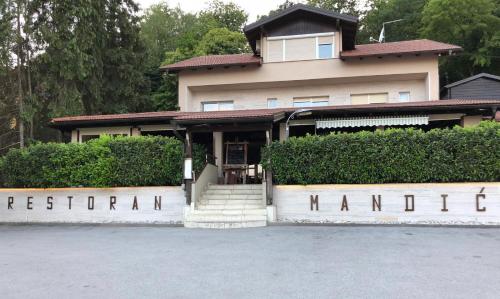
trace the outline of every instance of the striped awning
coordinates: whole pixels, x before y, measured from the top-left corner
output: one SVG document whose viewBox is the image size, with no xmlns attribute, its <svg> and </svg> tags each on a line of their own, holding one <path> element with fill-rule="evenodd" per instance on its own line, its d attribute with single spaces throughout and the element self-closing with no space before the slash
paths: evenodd
<svg viewBox="0 0 500 299">
<path fill-rule="evenodd" d="M 379 126 L 418 125 L 427 125 L 429 122 L 429 116 L 420 116 L 390 116 L 368 117 L 356 117 L 336 118 L 316 120 L 316 127 L 319 129 L 332 128 L 355 127 L 368 127 Z"/>
</svg>

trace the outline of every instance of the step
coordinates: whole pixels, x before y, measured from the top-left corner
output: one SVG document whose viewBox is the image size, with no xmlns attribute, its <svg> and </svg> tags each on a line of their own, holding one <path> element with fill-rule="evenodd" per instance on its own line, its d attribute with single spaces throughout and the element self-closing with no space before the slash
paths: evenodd
<svg viewBox="0 0 500 299">
<path fill-rule="evenodd" d="M 235 222 L 258 221 L 266 221 L 268 216 L 264 215 L 231 215 L 209 214 L 198 214 L 190 213 L 186 219 L 186 222 Z"/>
<path fill-rule="evenodd" d="M 259 208 L 255 209 L 198 209 L 191 213 L 191 215 L 263 215 L 267 215 L 267 210 L 263 208 Z"/>
<path fill-rule="evenodd" d="M 197 210 L 219 210 L 223 209 L 225 210 L 229 210 L 256 209 L 264 209 L 266 205 L 260 204 L 249 204 L 245 205 L 235 204 L 226 205 L 218 204 L 214 205 L 204 204 L 198 204 L 196 207 Z"/>
<path fill-rule="evenodd" d="M 210 195 L 214 194 L 221 195 L 228 195 L 232 194 L 237 195 L 262 195 L 262 190 L 258 189 L 207 189 L 204 194 L 210 194 Z"/>
<path fill-rule="evenodd" d="M 202 195 L 201 200 L 262 200 L 262 194 L 208 194 L 206 193 Z"/>
<path fill-rule="evenodd" d="M 204 205 L 262 205 L 263 203 L 262 199 L 240 199 L 242 200 L 236 199 L 213 199 L 207 200 L 203 198 L 199 201 L 199 204 Z"/>
<path fill-rule="evenodd" d="M 233 222 L 196 222 L 187 221 L 183 224 L 187 228 L 193 228 L 216 229 L 228 229 L 241 228 L 264 227 L 267 225 L 267 221 L 255 221 Z"/>
<path fill-rule="evenodd" d="M 208 186 L 209 191 L 210 190 L 216 190 L 214 189 L 223 190 L 262 190 L 262 185 L 260 184 L 252 184 L 232 185 L 214 185 L 212 184 Z"/>
</svg>

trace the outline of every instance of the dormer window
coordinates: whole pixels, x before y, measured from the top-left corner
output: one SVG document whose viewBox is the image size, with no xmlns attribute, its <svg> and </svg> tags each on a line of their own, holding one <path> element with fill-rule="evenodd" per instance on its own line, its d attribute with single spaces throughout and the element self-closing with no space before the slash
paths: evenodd
<svg viewBox="0 0 500 299">
<path fill-rule="evenodd" d="M 275 36 L 267 38 L 266 58 L 265 62 L 274 62 L 295 61 L 321 59 L 330 59 L 335 57 L 334 52 L 335 51 L 334 42 L 335 32 L 329 32 L 325 33 L 320 33 L 285 36 Z"/>
</svg>

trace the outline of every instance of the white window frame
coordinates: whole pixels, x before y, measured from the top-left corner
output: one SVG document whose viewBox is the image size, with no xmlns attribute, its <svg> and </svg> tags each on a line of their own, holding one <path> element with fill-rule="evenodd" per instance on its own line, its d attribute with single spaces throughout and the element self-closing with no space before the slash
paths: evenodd
<svg viewBox="0 0 500 299">
<path fill-rule="evenodd" d="M 234 101 L 203 101 L 201 104 L 201 111 L 203 112 L 222 111 L 229 111 L 234 110 Z M 217 109 L 215 110 L 205 110 L 205 105 L 208 104 L 217 105 Z M 221 110 L 220 108 L 221 104 L 232 104 L 232 108 L 230 109 L 225 109 Z"/>
<path fill-rule="evenodd" d="M 319 37 L 321 36 L 316 36 L 316 59 L 320 59 L 323 60 L 327 59 L 331 59 L 335 58 L 335 44 L 334 39 L 335 35 L 333 35 L 332 38 L 332 42 L 330 43 L 319 43 Z M 330 45 L 332 46 L 332 50 L 331 57 L 325 58 L 320 58 L 319 51 L 320 45 Z"/>
<path fill-rule="evenodd" d="M 292 106 L 297 108 L 310 107 L 314 107 L 329 106 L 330 102 L 330 97 L 328 96 L 312 96 L 310 97 L 294 97 L 293 99 Z M 300 106 L 296 106 L 296 103 L 309 103 L 309 105 Z M 322 102 L 326 102 L 326 104 L 324 105 L 315 105 L 312 103 L 320 103 Z"/>
<path fill-rule="evenodd" d="M 267 98 L 267 108 L 270 109 L 277 108 L 279 107 L 278 100 L 278 99 L 274 97 L 275 98 Z M 275 106 L 274 107 L 270 107 L 270 102 L 274 102 L 275 104 Z"/>
<path fill-rule="evenodd" d="M 386 101 L 382 103 L 388 103 L 389 101 L 389 93 L 387 92 L 375 92 L 371 93 L 366 93 L 354 94 L 350 94 L 350 100 L 352 105 L 362 105 L 360 104 L 353 104 L 352 101 L 352 97 L 355 96 L 367 96 L 368 102 L 365 104 L 378 104 L 381 102 L 372 102 L 371 96 L 375 95 L 379 95 L 383 94 L 387 95 L 386 100 Z"/>
<path fill-rule="evenodd" d="M 411 100 L 411 92 L 409 91 L 400 91 L 398 94 L 398 100 L 401 102 L 410 102 Z M 408 96 L 409 97 L 405 100 L 402 100 L 401 98 L 401 94 L 407 94 Z"/>
<path fill-rule="evenodd" d="M 323 33 L 317 33 L 309 34 L 295 35 L 283 36 L 267 37 L 267 41 L 274 41 L 281 40 L 282 42 L 282 62 L 288 61 L 286 59 L 286 40 L 295 39 L 309 38 L 312 37 L 316 38 L 316 59 L 320 59 L 319 56 L 319 37 L 328 36 L 332 36 L 332 53 L 331 58 L 321 58 L 324 59 L 331 59 L 336 58 L 335 55 L 335 36 L 336 32 L 327 32 Z"/>
</svg>

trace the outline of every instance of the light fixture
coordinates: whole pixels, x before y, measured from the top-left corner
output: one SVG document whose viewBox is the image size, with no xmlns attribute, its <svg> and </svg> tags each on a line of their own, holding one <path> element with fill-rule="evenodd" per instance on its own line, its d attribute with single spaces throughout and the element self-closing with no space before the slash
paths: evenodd
<svg viewBox="0 0 500 299">
<path fill-rule="evenodd" d="M 295 117 L 296 116 L 305 116 L 310 115 L 312 114 L 312 110 L 308 109 L 301 109 L 294 111 L 289 117 L 286 122 L 285 133 L 285 140 L 288 140 L 289 136 L 289 121 Z"/>
</svg>

